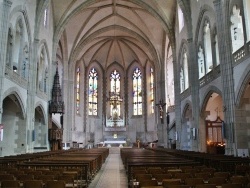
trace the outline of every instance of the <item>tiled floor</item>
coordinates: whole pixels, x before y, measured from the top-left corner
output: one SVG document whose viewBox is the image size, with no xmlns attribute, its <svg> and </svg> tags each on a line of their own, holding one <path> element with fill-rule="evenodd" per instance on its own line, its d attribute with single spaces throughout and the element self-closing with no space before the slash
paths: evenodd
<svg viewBox="0 0 250 188">
<path fill-rule="evenodd" d="M 95 177 L 94 179 L 89 186 L 91 188 L 127 188 L 128 186 L 127 180 L 127 176 L 123 165 L 120 156 L 120 148 L 116 147 L 112 148 L 110 148 L 109 155 L 109 156 L 106 160 L 101 169 Z"/>
</svg>

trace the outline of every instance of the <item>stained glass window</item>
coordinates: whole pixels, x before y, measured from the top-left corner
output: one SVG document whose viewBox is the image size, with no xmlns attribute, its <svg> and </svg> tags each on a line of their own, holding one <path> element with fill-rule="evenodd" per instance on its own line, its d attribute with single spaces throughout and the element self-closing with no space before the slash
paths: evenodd
<svg viewBox="0 0 250 188">
<path fill-rule="evenodd" d="M 110 86 L 111 86 L 110 90 L 111 92 L 111 96 L 114 100 L 116 99 L 117 101 L 120 97 L 120 75 L 118 71 L 116 70 L 115 70 L 111 73 L 110 78 L 110 82 L 111 80 Z M 116 115 L 120 116 L 120 109 L 121 107 L 119 103 L 118 102 L 114 103 L 116 102 L 112 103 L 111 102 L 110 108 L 111 108 L 110 110 L 112 118 L 114 114 L 114 110 L 116 114 Z"/>
<path fill-rule="evenodd" d="M 151 113 L 154 113 L 154 72 L 153 68 L 150 68 L 150 93 L 151 107 Z"/>
<path fill-rule="evenodd" d="M 141 72 L 139 68 L 136 68 L 133 73 L 133 115 L 142 115 L 142 76 Z"/>
<path fill-rule="evenodd" d="M 179 33 L 180 33 L 184 26 L 184 16 L 182 11 L 180 7 L 179 6 L 178 4 L 178 15 L 179 29 Z"/>
<path fill-rule="evenodd" d="M 80 105 L 80 69 L 78 66 L 76 74 L 76 113 L 79 114 L 80 112 L 79 113 Z"/>
<path fill-rule="evenodd" d="M 97 72 L 95 68 L 92 68 L 89 73 L 89 91 L 88 95 L 89 109 L 88 107 L 89 113 L 87 114 L 92 115 L 97 115 L 97 103 L 98 97 L 97 99 L 98 95 L 98 85 L 97 80 L 98 82 L 98 76 Z"/>
</svg>

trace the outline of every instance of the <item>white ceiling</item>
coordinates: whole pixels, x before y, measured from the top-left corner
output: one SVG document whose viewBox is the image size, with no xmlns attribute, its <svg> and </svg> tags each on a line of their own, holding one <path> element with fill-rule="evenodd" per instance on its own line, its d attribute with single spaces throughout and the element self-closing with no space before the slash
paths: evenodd
<svg viewBox="0 0 250 188">
<path fill-rule="evenodd" d="M 164 57 L 166 41 L 169 41 L 165 37 L 169 32 L 173 32 L 174 24 L 173 26 L 176 7 L 176 0 L 52 0 L 54 16 L 54 22 L 56 26 L 56 30 L 61 26 L 64 31 L 64 41 L 67 41 L 67 50 L 70 61 L 82 60 L 87 67 L 92 61 L 97 61 L 105 68 L 115 61 L 119 63 L 126 68 L 135 60 L 143 65 L 148 61 L 159 61 Z M 59 54 L 64 54 L 60 52 Z"/>
</svg>

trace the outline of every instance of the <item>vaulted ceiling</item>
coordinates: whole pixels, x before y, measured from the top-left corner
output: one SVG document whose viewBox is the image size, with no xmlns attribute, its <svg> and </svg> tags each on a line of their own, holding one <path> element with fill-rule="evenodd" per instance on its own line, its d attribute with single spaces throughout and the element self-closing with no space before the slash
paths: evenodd
<svg viewBox="0 0 250 188">
<path fill-rule="evenodd" d="M 115 61 L 127 68 L 133 61 L 137 61 L 143 65 L 148 61 L 154 62 L 161 61 L 164 57 L 166 42 L 168 42 L 169 33 L 173 32 L 174 24 L 174 18 L 176 10 L 176 0 L 52 0 L 52 5 L 54 17 L 55 30 L 62 30 L 63 35 L 59 36 L 60 32 L 58 32 L 59 40 L 63 37 L 66 42 L 69 62 L 80 60 L 87 66 L 93 61 L 97 61 L 105 68 Z"/>
</svg>

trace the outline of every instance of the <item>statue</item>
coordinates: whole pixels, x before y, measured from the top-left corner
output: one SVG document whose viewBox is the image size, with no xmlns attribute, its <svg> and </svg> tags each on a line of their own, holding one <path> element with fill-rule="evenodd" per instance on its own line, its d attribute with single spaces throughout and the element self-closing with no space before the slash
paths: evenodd
<svg viewBox="0 0 250 188">
<path fill-rule="evenodd" d="M 158 104 L 155 105 L 159 107 L 160 118 L 161 120 L 162 125 L 164 123 L 163 118 L 164 114 L 164 110 L 163 107 L 167 104 L 165 103 L 164 103 L 162 99 L 161 99 Z"/>
</svg>

